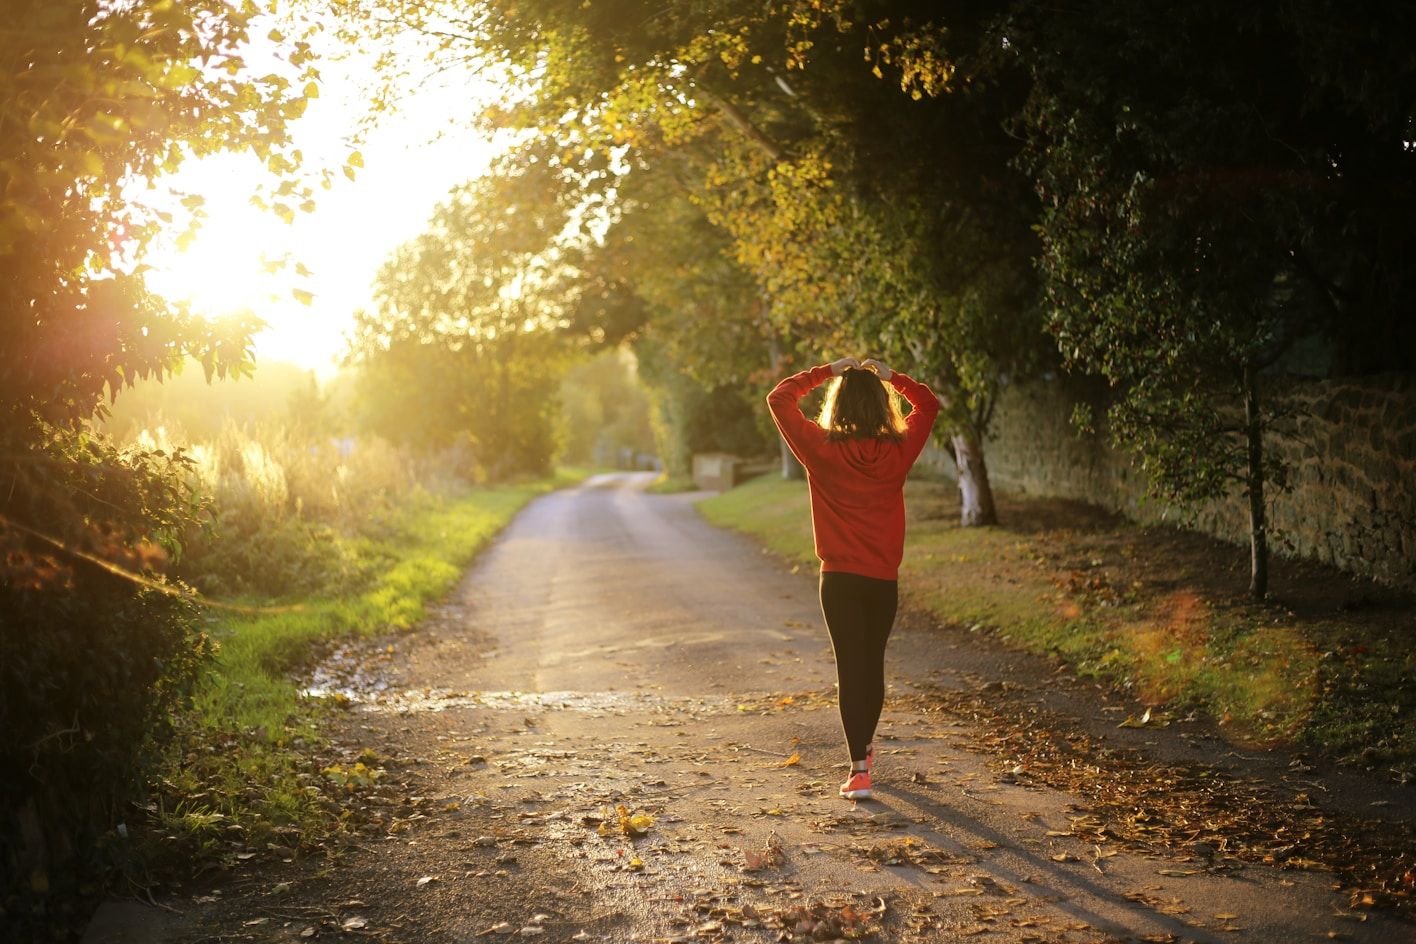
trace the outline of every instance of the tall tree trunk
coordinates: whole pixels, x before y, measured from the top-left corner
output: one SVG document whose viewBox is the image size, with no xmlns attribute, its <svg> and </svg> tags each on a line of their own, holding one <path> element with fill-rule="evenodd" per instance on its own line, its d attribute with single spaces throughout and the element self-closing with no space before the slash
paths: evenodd
<svg viewBox="0 0 1416 944">
<path fill-rule="evenodd" d="M 1263 431 L 1254 368 L 1246 366 L 1243 373 L 1247 460 L 1246 489 L 1249 501 L 1251 557 L 1250 594 L 1256 600 L 1265 600 L 1268 584 L 1268 552 L 1264 495 L 1265 474 L 1263 451 Z"/>
<path fill-rule="evenodd" d="M 961 524 L 965 527 L 997 524 L 996 509 L 985 462 L 981 439 L 975 431 L 967 430 L 951 435 L 951 443 L 958 472 L 958 483 L 961 499 Z"/>
<path fill-rule="evenodd" d="M 799 480 L 804 479 L 806 473 L 790 449 L 785 439 L 778 435 L 778 443 L 782 468 L 781 475 L 784 480 Z M 774 376 L 779 376 L 781 369 L 781 356 L 780 341 L 775 332 L 771 331 L 769 345 L 769 355 L 771 367 Z M 765 314 L 761 317 L 766 325 Z"/>
</svg>

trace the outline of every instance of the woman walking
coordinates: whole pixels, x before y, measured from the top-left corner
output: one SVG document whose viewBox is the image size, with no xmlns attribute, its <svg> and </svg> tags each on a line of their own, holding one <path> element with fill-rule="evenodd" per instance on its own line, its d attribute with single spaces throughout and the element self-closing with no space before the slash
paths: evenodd
<svg viewBox="0 0 1416 944">
<path fill-rule="evenodd" d="M 816 553 L 821 560 L 820 603 L 832 645 L 837 669 L 839 709 L 851 762 L 850 772 L 839 793 L 850 800 L 871 797 L 872 741 L 884 701 L 884 653 L 896 614 L 898 568 L 902 558 L 905 526 L 903 482 L 929 437 L 940 403 L 929 387 L 874 360 L 848 357 L 786 377 L 766 397 L 776 425 L 807 473 Z M 827 380 L 831 381 L 818 421 L 812 422 L 801 413 L 799 399 Z M 903 394 L 913 408 L 907 418 L 902 418 L 896 391 Z"/>
</svg>

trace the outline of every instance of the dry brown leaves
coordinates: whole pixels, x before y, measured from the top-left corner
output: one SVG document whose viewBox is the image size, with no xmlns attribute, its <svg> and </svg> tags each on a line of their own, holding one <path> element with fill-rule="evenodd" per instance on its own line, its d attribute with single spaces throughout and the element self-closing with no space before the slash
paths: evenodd
<svg viewBox="0 0 1416 944">
<path fill-rule="evenodd" d="M 733 697 L 739 712 L 768 712 L 792 709 L 801 710 L 813 710 L 823 708 L 834 708 L 836 705 L 834 688 L 765 695 L 759 694 L 744 695 Z"/>
<path fill-rule="evenodd" d="M 672 936 L 669 940 L 722 940 L 731 934 L 733 927 L 777 931 L 775 939 L 780 942 L 795 941 L 856 940 L 872 936 L 878 932 L 887 909 L 883 897 L 835 896 L 813 901 L 789 901 L 782 904 L 747 903 L 735 904 L 721 892 L 697 892 L 691 906 L 693 917 L 671 919 L 670 924 L 686 928 L 686 937 Z M 800 891 L 792 891 L 788 897 L 794 899 L 802 898 Z M 785 887 L 777 887 L 780 894 Z"/>
<path fill-rule="evenodd" d="M 945 853 L 914 836 L 906 836 L 873 844 L 860 850 L 861 855 L 868 860 L 879 865 L 894 867 L 912 866 L 934 875 L 946 874 L 948 870 L 943 866 L 971 863 L 971 859 Z"/>
<path fill-rule="evenodd" d="M 879 922 L 887 910 L 884 898 L 875 898 L 868 907 L 849 901 L 842 903 L 838 900 L 793 905 L 783 908 L 769 908 L 759 909 L 764 915 L 763 927 L 780 929 L 777 941 L 810 940 L 858 940 L 875 934 L 879 929 Z"/>
<path fill-rule="evenodd" d="M 1026 777 L 1010 776 L 1014 782 L 1032 781 L 1071 793 L 1087 802 L 1072 819 L 1072 834 L 1101 847 L 1110 842 L 1150 852 L 1180 853 L 1193 868 L 1164 870 L 1166 875 L 1183 875 L 1225 869 L 1227 861 L 1263 862 L 1280 868 L 1331 872 L 1353 907 L 1394 907 L 1409 917 L 1416 917 L 1416 829 L 1409 824 L 1369 820 L 1316 807 L 1304 793 L 1290 795 L 1279 785 L 1256 779 L 1240 779 L 1216 767 L 1157 763 L 1136 751 L 1113 749 L 1008 693 L 937 689 L 907 697 L 920 711 L 947 712 L 970 722 L 959 729 L 979 753 L 992 756 L 991 765 L 1002 773 L 1022 768 Z"/>
</svg>

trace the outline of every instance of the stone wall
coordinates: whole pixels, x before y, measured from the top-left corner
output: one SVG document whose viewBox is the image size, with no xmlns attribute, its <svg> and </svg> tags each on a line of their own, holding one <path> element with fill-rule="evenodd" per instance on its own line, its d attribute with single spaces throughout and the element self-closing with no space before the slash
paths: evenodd
<svg viewBox="0 0 1416 944">
<path fill-rule="evenodd" d="M 1315 559 L 1392 585 L 1416 590 L 1416 376 L 1385 375 L 1355 380 L 1283 380 L 1269 395 L 1294 412 L 1270 437 L 1269 448 L 1289 464 L 1290 490 L 1269 498 L 1271 537 L 1275 554 Z M 1200 507 L 1192 520 L 1175 508 L 1145 498 L 1145 479 L 1124 454 L 1106 447 L 1104 428 L 1094 435 L 1078 435 L 1070 420 L 1074 402 L 1090 401 L 1098 418 L 1105 412 L 1105 391 L 1070 378 L 1059 378 L 1009 389 L 1000 402 L 985 453 L 991 479 L 997 488 L 1018 493 L 1081 500 L 1120 512 L 1141 522 L 1180 521 L 1231 542 L 1248 543 L 1247 503 L 1241 495 Z M 947 476 L 955 471 L 945 452 L 932 445 L 923 460 Z"/>
</svg>

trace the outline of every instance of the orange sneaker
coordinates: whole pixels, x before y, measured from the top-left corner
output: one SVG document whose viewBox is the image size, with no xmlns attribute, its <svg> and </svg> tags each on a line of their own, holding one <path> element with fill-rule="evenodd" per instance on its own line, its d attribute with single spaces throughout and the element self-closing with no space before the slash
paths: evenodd
<svg viewBox="0 0 1416 944">
<path fill-rule="evenodd" d="M 844 798 L 853 800 L 866 799 L 872 797 L 870 772 L 866 771 L 854 771 L 849 778 L 840 788 L 840 795 Z"/>
</svg>

